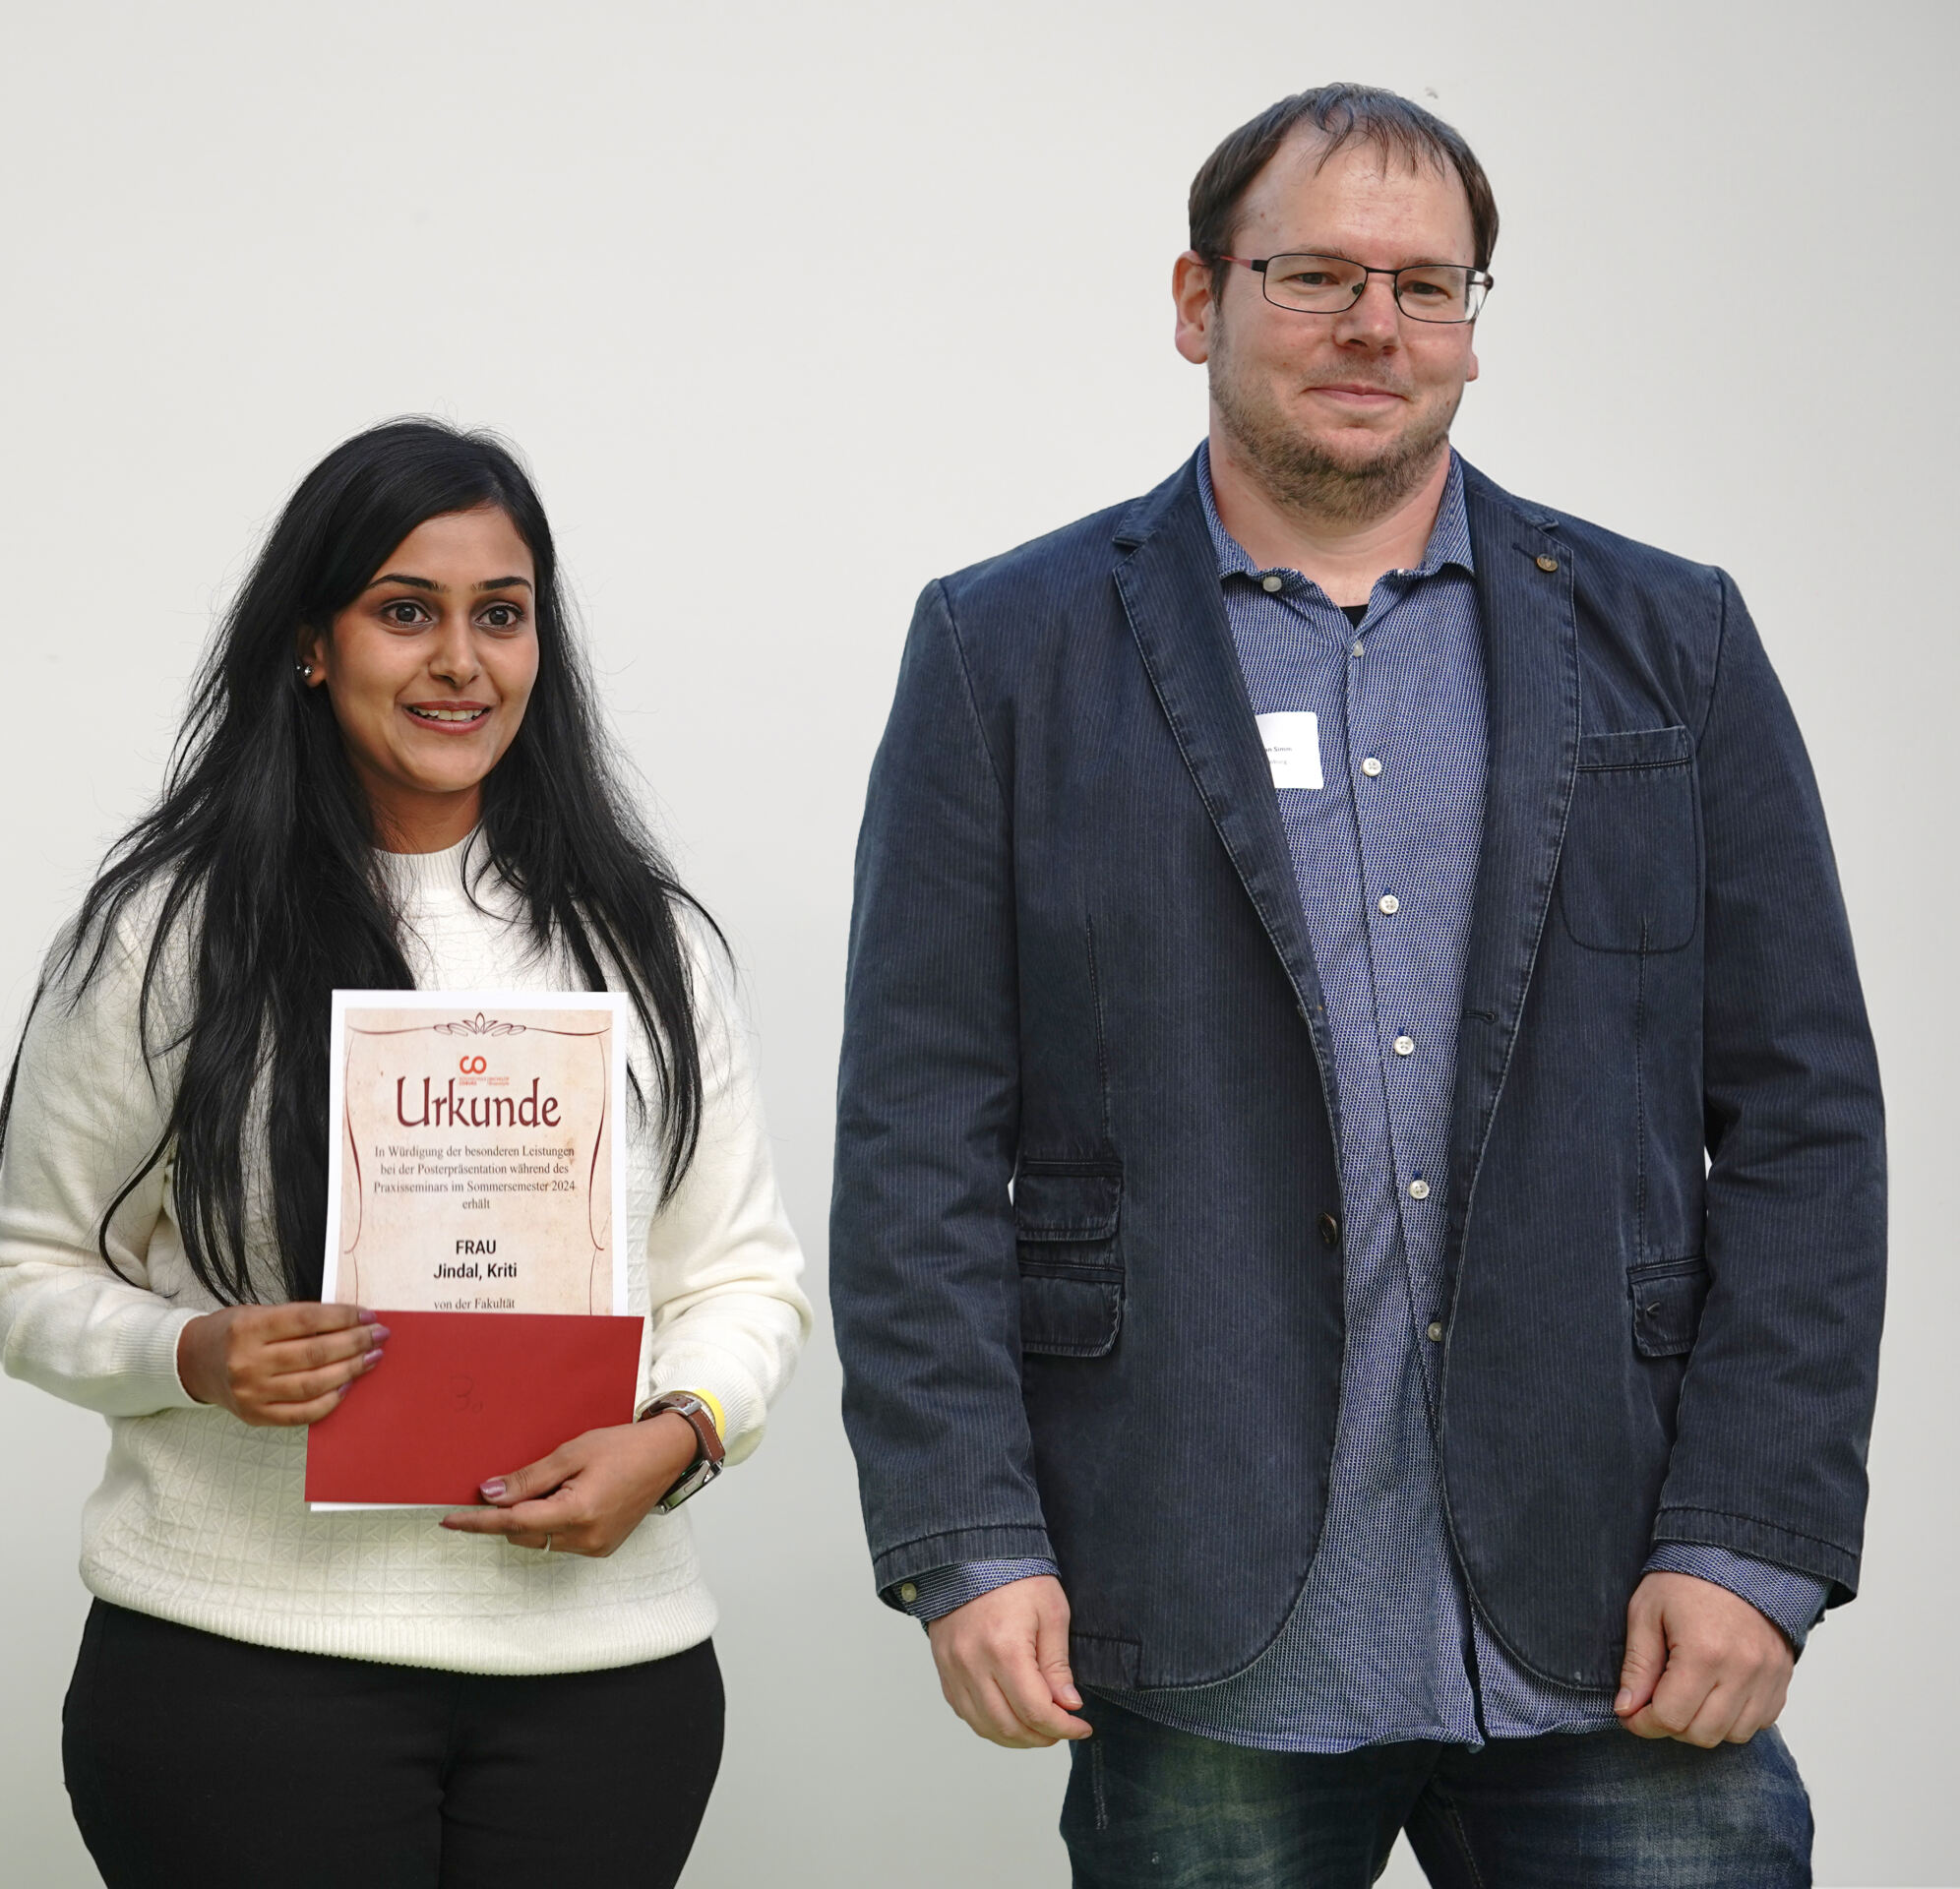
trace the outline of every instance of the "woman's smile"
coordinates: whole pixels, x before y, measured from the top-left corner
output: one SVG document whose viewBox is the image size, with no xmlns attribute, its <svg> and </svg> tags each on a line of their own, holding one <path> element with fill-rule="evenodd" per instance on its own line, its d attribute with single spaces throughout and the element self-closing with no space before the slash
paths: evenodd
<svg viewBox="0 0 1960 1889">
<path fill-rule="evenodd" d="M 427 701 L 403 704 L 407 714 L 436 733 L 444 735 L 468 734 L 483 727 L 494 710 L 491 704 L 478 702 Z"/>
</svg>

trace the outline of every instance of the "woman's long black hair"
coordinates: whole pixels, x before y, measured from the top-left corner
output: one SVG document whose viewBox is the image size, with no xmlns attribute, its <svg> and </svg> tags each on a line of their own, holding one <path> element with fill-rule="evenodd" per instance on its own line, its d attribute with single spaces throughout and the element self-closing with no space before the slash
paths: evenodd
<svg viewBox="0 0 1960 1889">
<path fill-rule="evenodd" d="M 500 440 L 421 418 L 364 431 L 330 454 L 297 487 L 246 579 L 200 670 L 159 802 L 113 846 L 36 1001 L 86 957 L 71 1002 L 100 970 L 120 913 L 152 886 L 161 915 L 149 946 L 140 1010 L 146 1059 L 182 1048 L 182 1071 L 163 1137 L 101 1217 L 97 1246 L 106 1261 L 111 1216 L 174 1144 L 172 1194 L 192 1271 L 222 1304 L 260 1297 L 245 1250 L 253 1159 L 269 1161 L 271 1217 L 285 1295 L 310 1299 L 319 1293 L 326 1238 L 330 1008 L 335 988 L 411 988 L 366 799 L 352 772 L 326 691 L 305 689 L 297 670 L 302 633 L 326 633 L 410 532 L 431 518 L 492 504 L 506 513 L 534 558 L 538 673 L 519 733 L 483 786 L 483 821 L 469 856 L 475 876 L 494 869 L 521 898 L 536 944 L 567 949 L 588 989 L 625 988 L 652 1048 L 667 1191 L 687 1170 L 699 1138 L 703 1085 L 691 983 L 676 908 L 694 905 L 630 806 L 572 637 L 547 518 L 527 475 Z M 170 1033 L 155 1027 L 166 955 L 178 931 L 194 973 L 188 1020 Z M 0 1106 L 0 1146 L 13 1101 L 13 1075 Z"/>
</svg>

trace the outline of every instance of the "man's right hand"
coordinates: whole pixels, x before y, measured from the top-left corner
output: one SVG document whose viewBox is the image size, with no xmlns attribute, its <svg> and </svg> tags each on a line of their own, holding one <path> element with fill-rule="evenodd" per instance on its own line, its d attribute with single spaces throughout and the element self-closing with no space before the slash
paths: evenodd
<svg viewBox="0 0 1960 1889">
<path fill-rule="evenodd" d="M 380 1362 L 388 1332 L 371 1311 L 352 1306 L 296 1303 L 283 1305 L 232 1307 L 192 1319 L 181 1331 L 177 1347 L 178 1375 L 188 1393 L 200 1403 L 222 1406 L 248 1425 L 293 1427 L 313 1424 L 334 1410 L 353 1380 Z"/>
<path fill-rule="evenodd" d="M 928 1630 L 945 1696 L 956 1714 L 979 1736 L 1007 1747 L 1031 1748 L 1091 1737 L 1092 1726 L 1072 1714 L 1083 1704 L 1068 1664 L 1070 1608 L 1059 1579 L 1041 1575 L 1007 1583 L 932 1621 Z"/>
</svg>

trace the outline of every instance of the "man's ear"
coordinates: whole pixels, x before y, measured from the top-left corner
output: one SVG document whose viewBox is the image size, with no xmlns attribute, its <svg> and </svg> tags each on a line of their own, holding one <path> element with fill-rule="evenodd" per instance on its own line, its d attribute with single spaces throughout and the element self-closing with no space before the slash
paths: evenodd
<svg viewBox="0 0 1960 1889">
<path fill-rule="evenodd" d="M 1196 252 L 1188 250 L 1178 257 L 1173 274 L 1173 293 L 1176 312 L 1175 346 L 1187 361 L 1200 365 L 1208 360 L 1212 343 L 1212 329 L 1217 317 L 1217 307 L 1212 292 L 1211 269 Z"/>
</svg>

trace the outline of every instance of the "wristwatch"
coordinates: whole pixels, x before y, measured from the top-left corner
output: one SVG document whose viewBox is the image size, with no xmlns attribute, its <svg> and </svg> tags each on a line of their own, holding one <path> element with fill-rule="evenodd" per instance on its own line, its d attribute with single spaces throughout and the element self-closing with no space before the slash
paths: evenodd
<svg viewBox="0 0 1960 1889">
<path fill-rule="evenodd" d="M 688 1469 L 655 1506 L 662 1511 L 673 1511 L 721 1473 L 724 1464 L 725 1448 L 705 1400 L 692 1391 L 675 1391 L 657 1398 L 643 1414 L 642 1422 L 667 1410 L 684 1417 L 697 1435 L 697 1453 Z"/>
</svg>

